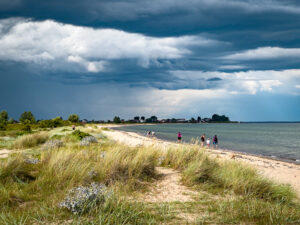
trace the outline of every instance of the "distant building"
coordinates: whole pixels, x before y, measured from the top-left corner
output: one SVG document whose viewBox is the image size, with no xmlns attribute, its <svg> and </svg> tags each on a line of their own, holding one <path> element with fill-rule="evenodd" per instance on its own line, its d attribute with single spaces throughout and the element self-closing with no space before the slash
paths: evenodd
<svg viewBox="0 0 300 225">
<path fill-rule="evenodd" d="M 84 119 L 80 121 L 82 122 L 80 123 L 86 123 L 90 122 L 86 119 Z"/>
<path fill-rule="evenodd" d="M 176 122 L 179 123 L 184 123 L 188 122 L 186 119 L 182 118 L 178 119 L 176 119 Z"/>
<path fill-rule="evenodd" d="M 211 122 L 211 119 L 209 118 L 205 118 L 201 120 L 201 123 L 207 123 Z"/>
</svg>

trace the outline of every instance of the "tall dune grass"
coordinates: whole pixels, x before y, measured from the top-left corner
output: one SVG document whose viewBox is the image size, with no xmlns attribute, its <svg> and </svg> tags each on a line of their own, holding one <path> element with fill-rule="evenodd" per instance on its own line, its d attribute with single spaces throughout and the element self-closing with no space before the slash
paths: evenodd
<svg viewBox="0 0 300 225">
<path fill-rule="evenodd" d="M 32 224 L 37 222 L 62 224 L 67 220 L 71 220 L 75 224 L 158 224 L 162 221 L 172 224 L 166 216 L 143 203 L 138 203 L 126 200 L 127 196 L 134 192 L 139 191 L 156 178 L 155 168 L 162 159 L 162 166 L 168 166 L 182 171 L 182 182 L 187 185 L 192 186 L 197 190 L 207 191 L 217 196 L 231 195 L 232 199 L 225 199 L 213 200 L 208 207 L 208 211 L 213 213 L 214 224 L 296 224 L 300 219 L 300 208 L 293 191 L 289 186 L 277 184 L 259 175 L 257 171 L 251 167 L 237 162 L 226 161 L 213 158 L 200 148 L 189 145 L 182 145 L 176 148 L 162 149 L 158 147 L 141 147 L 133 148 L 115 143 L 105 139 L 101 139 L 100 143 L 82 147 L 76 142 L 71 141 L 64 147 L 55 150 L 38 152 L 40 163 L 34 165 L 26 163 L 23 155 L 17 155 L 8 159 L 0 162 L 0 218 L 0 224 Z M 69 189 L 81 185 L 87 185 L 93 182 L 103 183 L 115 192 L 115 196 L 108 202 L 79 217 L 75 217 L 68 212 L 59 208 L 58 203 L 62 201 Z M 46 141 L 48 137 L 47 133 L 41 133 L 21 137 L 17 140 L 15 145 L 24 148 L 36 146 Z"/>
<path fill-rule="evenodd" d="M 56 220 L 62 220 L 67 217 L 73 218 L 68 212 L 58 208 L 58 203 L 62 201 L 69 189 L 73 188 L 80 185 L 87 185 L 93 182 L 103 183 L 115 190 L 116 195 L 123 190 L 129 191 L 141 188 L 140 184 L 155 177 L 155 154 L 151 152 L 140 151 L 140 149 L 130 148 L 122 145 L 108 144 L 100 149 L 97 145 L 86 147 L 82 149 L 75 144 L 74 145 L 51 151 L 42 151 L 40 154 L 40 163 L 33 165 L 26 163 L 23 156 L 19 155 L 12 157 L 5 161 L 0 161 L 0 207 L 6 214 L 0 214 L 0 223 L 6 221 L 8 225 L 16 221 L 22 221 L 20 211 L 25 213 L 26 217 L 24 224 L 32 224 L 32 220 L 40 220 L 37 216 L 42 218 L 47 217 L 52 213 Z M 138 221 L 156 221 L 155 217 L 160 215 L 151 215 L 154 214 L 143 209 L 143 204 L 131 203 L 117 199 L 118 203 L 110 203 L 109 208 L 98 208 L 103 214 L 93 219 L 96 225 L 98 220 L 106 224 L 118 224 L 128 220 L 128 223 L 135 224 L 139 224 Z M 90 221 L 89 215 L 84 215 L 83 218 L 78 218 L 78 221 Z"/>
<path fill-rule="evenodd" d="M 189 185 L 200 185 L 207 190 L 227 192 L 231 191 L 235 194 L 247 197 L 255 197 L 255 198 L 288 203 L 295 199 L 296 195 L 289 185 L 285 185 L 277 184 L 258 174 L 258 173 L 254 168 L 242 163 L 233 161 L 226 161 L 211 157 L 204 151 L 196 147 L 189 146 L 176 149 L 169 149 L 165 154 L 164 164 L 183 170 L 183 181 Z"/>
<path fill-rule="evenodd" d="M 50 135 L 46 132 L 39 132 L 41 133 L 37 133 L 20 136 L 16 139 L 14 144 L 14 148 L 19 149 L 31 148 L 39 145 L 44 143 L 48 140 L 49 136 Z"/>
</svg>

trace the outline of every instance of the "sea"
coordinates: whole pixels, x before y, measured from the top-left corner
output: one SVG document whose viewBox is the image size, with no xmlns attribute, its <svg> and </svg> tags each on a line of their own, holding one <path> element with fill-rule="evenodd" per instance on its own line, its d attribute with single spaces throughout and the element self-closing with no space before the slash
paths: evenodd
<svg viewBox="0 0 300 225">
<path fill-rule="evenodd" d="M 208 138 L 212 139 L 214 135 L 218 135 L 219 144 L 219 148 L 224 150 L 240 152 L 249 154 L 269 157 L 280 160 L 289 161 L 300 164 L 300 123 L 198 123 L 194 124 L 189 123 L 185 124 L 167 124 L 147 125 L 125 126 L 116 128 L 114 129 L 139 133 L 142 135 L 146 135 L 147 131 L 154 131 L 157 138 L 170 141 L 177 141 L 177 133 L 182 132 L 183 141 L 188 143 L 193 142 L 203 134 Z"/>
</svg>

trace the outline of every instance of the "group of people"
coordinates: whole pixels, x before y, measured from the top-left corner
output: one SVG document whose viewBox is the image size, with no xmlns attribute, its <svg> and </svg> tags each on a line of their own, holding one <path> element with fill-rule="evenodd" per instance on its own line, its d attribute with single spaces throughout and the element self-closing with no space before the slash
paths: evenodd
<svg viewBox="0 0 300 225">
<path fill-rule="evenodd" d="M 201 146 L 204 147 L 210 148 L 211 142 L 210 138 L 207 138 L 206 140 L 206 136 L 207 135 L 203 134 L 202 135 L 200 138 L 201 142 Z M 215 149 L 218 148 L 218 139 L 217 135 L 214 135 L 212 139 L 213 145 L 213 146 Z M 178 142 L 180 143 L 182 140 L 182 136 L 181 132 L 178 132 L 177 137 Z"/>
<path fill-rule="evenodd" d="M 211 141 L 210 138 L 207 138 L 206 140 L 206 135 L 204 134 L 203 133 L 200 139 L 201 139 L 201 146 L 204 147 L 206 143 L 206 147 L 209 148 L 210 148 Z M 218 146 L 218 139 L 217 135 L 214 135 L 212 139 L 214 149 L 215 148 L 219 147 Z"/>
<path fill-rule="evenodd" d="M 148 137 L 155 137 L 155 132 L 153 131 L 147 131 L 147 133 L 146 133 Z"/>
</svg>

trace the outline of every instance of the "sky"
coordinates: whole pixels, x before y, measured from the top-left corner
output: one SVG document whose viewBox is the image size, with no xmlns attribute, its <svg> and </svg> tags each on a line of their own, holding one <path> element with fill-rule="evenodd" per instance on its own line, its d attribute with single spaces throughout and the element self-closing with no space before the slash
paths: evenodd
<svg viewBox="0 0 300 225">
<path fill-rule="evenodd" d="M 296 0 L 129 0 L 63 0 L 0 0 L 0 110 L 6 109 L 10 116 L 17 119 L 23 111 L 32 111 L 38 120 L 62 116 L 66 119 L 70 113 L 76 113 L 82 118 L 101 120 L 111 119 L 116 115 L 127 120 L 139 115 L 149 117 L 155 114 L 159 118 L 174 118 L 209 117 L 215 113 L 229 116 L 231 120 L 242 121 L 300 121 L 300 2 Z"/>
</svg>

